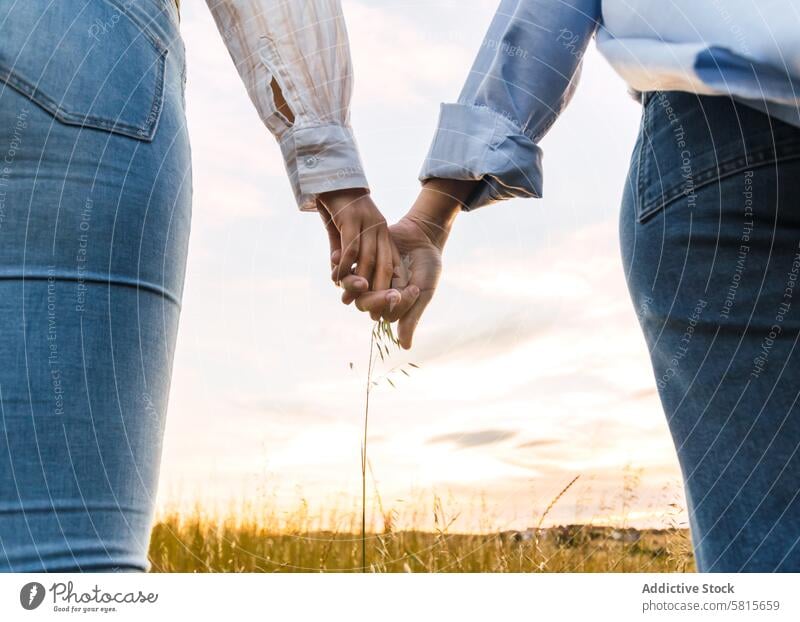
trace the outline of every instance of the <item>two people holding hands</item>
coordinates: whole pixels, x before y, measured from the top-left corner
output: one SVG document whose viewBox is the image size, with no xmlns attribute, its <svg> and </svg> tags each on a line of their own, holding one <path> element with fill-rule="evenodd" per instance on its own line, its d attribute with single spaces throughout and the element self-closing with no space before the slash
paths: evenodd
<svg viewBox="0 0 800 622">
<path fill-rule="evenodd" d="M 795 380 L 800 374 L 800 306 L 794 286 L 800 194 L 800 54 L 796 0 L 704 2 L 693 0 L 562 0 L 501 0 L 457 102 L 443 105 L 432 144 L 422 167 L 420 194 L 407 214 L 390 227 L 372 201 L 349 120 L 353 73 L 340 0 L 206 0 L 259 117 L 279 143 L 299 210 L 319 212 L 329 235 L 332 279 L 343 288 L 342 300 L 377 318 L 398 322 L 399 343 L 407 349 L 441 276 L 443 251 L 458 213 L 510 198 L 542 196 L 542 138 L 569 102 L 578 82 L 584 52 L 591 38 L 642 105 L 642 123 L 625 186 L 620 222 L 623 264 L 684 478 L 697 568 L 702 571 L 800 571 L 800 409 Z M 186 67 L 177 0 L 30 0 L 0 3 L 0 202 L 0 401 L 4 442 L 0 444 L 0 571 L 146 570 L 191 219 L 191 166 L 184 97 Z"/>
<path fill-rule="evenodd" d="M 355 305 L 360 311 L 369 313 L 373 321 L 382 318 L 390 322 L 398 322 L 398 339 L 402 348 L 411 348 L 414 333 L 423 313 L 433 297 L 442 268 L 442 254 L 451 229 L 472 185 L 465 181 L 436 179 L 424 182 L 419 195 L 409 212 L 398 222 L 389 227 L 364 191 L 336 192 L 332 198 L 324 194 L 320 199 L 320 212 L 329 235 L 333 281 L 343 287 L 342 303 Z"/>
</svg>

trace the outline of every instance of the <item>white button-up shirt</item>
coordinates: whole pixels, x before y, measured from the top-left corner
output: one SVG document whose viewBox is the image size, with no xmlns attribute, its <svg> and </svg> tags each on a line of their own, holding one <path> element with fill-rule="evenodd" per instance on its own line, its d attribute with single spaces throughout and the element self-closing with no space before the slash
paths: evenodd
<svg viewBox="0 0 800 622">
<path fill-rule="evenodd" d="M 368 187 L 349 120 L 352 85 L 352 66 L 346 28 L 339 0 L 206 0 L 238 71 L 261 118 L 280 143 L 290 180 L 300 209 L 315 210 L 317 194 L 337 189 Z M 273 85 L 277 86 L 293 116 L 293 121 L 281 113 Z"/>
</svg>

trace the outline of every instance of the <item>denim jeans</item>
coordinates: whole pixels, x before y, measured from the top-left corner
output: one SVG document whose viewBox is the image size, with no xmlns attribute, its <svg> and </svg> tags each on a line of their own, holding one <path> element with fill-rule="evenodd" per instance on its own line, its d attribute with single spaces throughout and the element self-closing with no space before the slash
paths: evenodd
<svg viewBox="0 0 800 622">
<path fill-rule="evenodd" d="M 800 130 L 722 97 L 702 97 L 682 92 L 662 92 L 646 96 L 639 138 L 635 148 L 623 201 L 620 224 L 622 254 L 629 288 L 649 350 L 658 390 L 678 456 L 683 477 L 697 568 L 701 571 L 800 571 L 800 282 Z"/>
<path fill-rule="evenodd" d="M 190 154 L 184 114 L 184 49 L 178 33 L 175 0 L 29 0 L 0 3 L 0 571 L 145 571 L 189 235 L 191 192 Z"/>
</svg>

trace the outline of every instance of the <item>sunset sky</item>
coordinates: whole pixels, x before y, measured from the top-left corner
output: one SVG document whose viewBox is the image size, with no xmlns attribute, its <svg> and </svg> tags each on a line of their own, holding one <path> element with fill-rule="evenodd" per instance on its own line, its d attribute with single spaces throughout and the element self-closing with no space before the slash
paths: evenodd
<svg viewBox="0 0 800 622">
<path fill-rule="evenodd" d="M 617 518 L 627 468 L 642 475 L 629 514 L 634 523 L 665 525 L 669 502 L 683 503 L 676 457 L 655 390 L 647 352 L 626 290 L 617 241 L 617 217 L 625 175 L 638 124 L 639 107 L 592 46 L 575 100 L 545 140 L 545 199 L 496 204 L 459 217 L 446 252 L 444 275 L 410 352 L 396 353 L 387 367 L 411 361 L 421 366 L 409 378 L 398 377 L 396 390 L 384 384 L 373 392 L 369 452 L 383 503 L 403 513 L 439 493 L 453 512 L 463 511 L 460 528 L 479 528 L 473 512 L 483 499 L 495 529 L 530 526 L 556 493 L 577 474 L 582 477 L 553 510 L 548 522 Z M 319 217 L 297 212 L 277 145 L 258 119 L 203 2 L 186 2 L 181 11 L 189 67 L 187 101 L 194 162 L 194 206 L 191 245 L 162 466 L 161 507 L 198 499 L 219 504 L 232 500 L 267 501 L 289 511 L 305 499 L 312 509 L 338 504 L 346 509 L 360 493 L 360 445 L 365 377 L 371 321 L 342 303 L 328 277 L 327 241 Z M 356 74 L 352 120 L 376 202 L 391 222 L 402 216 L 418 190 L 417 174 L 433 133 L 440 101 L 454 101 L 498 1 L 494 0 L 344 1 Z"/>
</svg>

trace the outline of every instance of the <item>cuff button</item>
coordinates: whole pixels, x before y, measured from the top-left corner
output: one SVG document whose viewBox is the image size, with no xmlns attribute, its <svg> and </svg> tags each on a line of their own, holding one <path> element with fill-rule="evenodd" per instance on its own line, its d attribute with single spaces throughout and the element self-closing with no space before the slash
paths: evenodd
<svg viewBox="0 0 800 622">
<path fill-rule="evenodd" d="M 320 159 L 316 156 L 309 156 L 305 158 L 304 163 L 307 168 L 313 168 L 318 164 L 319 160 Z"/>
</svg>

